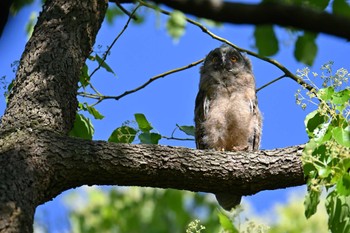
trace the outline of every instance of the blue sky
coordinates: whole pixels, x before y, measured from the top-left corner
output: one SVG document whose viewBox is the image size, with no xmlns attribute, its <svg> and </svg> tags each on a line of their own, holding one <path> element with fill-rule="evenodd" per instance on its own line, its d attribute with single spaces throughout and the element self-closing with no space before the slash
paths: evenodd
<svg viewBox="0 0 350 233">
<path fill-rule="evenodd" d="M 118 95 L 127 90 L 134 89 L 154 76 L 166 71 L 183 66 L 202 58 L 211 50 L 222 43 L 212 39 L 195 26 L 188 24 L 185 35 L 176 43 L 167 35 L 165 27 L 166 17 L 158 17 L 154 12 L 149 11 L 145 22 L 140 25 L 131 24 L 113 48 L 107 62 L 115 72 L 116 76 L 102 70 L 93 76 L 93 82 L 100 92 L 107 95 Z M 123 98 L 118 101 L 112 100 L 104 101 L 95 107 L 106 117 L 101 121 L 93 120 L 95 131 L 94 139 L 107 140 L 112 131 L 126 121 L 133 120 L 134 113 L 144 113 L 153 126 L 155 130 L 164 135 L 170 136 L 176 125 L 193 125 L 193 113 L 195 97 L 198 89 L 199 75 L 199 65 L 188 70 L 157 80 L 144 89 Z M 259 105 L 264 119 L 263 124 L 262 149 L 271 149 L 301 144 L 307 141 L 303 120 L 311 108 L 303 110 L 295 104 L 294 94 L 299 86 L 293 81 L 286 78 L 258 92 Z M 0 62 L 1 66 L 0 77 L 6 74 L 6 81 L 10 82 L 14 76 L 10 63 L 19 60 L 27 39 L 25 31 L 25 24 L 32 11 L 38 10 L 38 4 L 26 8 L 15 17 L 11 18 L 0 40 Z M 350 48 L 345 40 L 326 35 L 320 35 L 317 40 L 318 48 L 317 57 L 311 70 L 320 72 L 320 66 L 329 61 L 334 61 L 334 70 L 342 67 L 349 68 L 349 60 Z M 255 51 L 253 33 L 254 27 L 247 25 L 227 25 L 222 27 L 209 29 L 218 35 L 227 39 L 238 46 Z M 294 40 L 282 29 L 275 27 L 280 42 L 278 54 L 273 57 L 294 73 L 306 65 L 297 62 L 293 56 Z M 253 208 L 258 212 L 264 212 L 276 203 L 284 203 L 287 199 L 289 192 L 294 190 L 301 191 L 304 187 L 284 190 L 265 191 L 243 199 L 252 203 Z M 112 26 L 104 23 L 98 35 L 95 46 L 96 50 L 104 51 L 106 47 L 119 34 L 127 19 L 126 17 L 119 17 Z M 277 68 L 263 61 L 251 57 L 258 88 L 259 87 L 283 74 Z M 45 216 L 51 221 L 67 224 L 67 219 L 61 207 L 62 195 L 37 209 L 38 216 Z M 160 144 L 195 148 L 194 142 L 188 142 L 170 141 L 163 139 Z M 1 115 L 5 108 L 5 99 L 0 98 L 0 109 Z M 100 50 L 97 45 L 103 45 Z M 175 136 L 185 136 L 180 133 Z"/>
</svg>

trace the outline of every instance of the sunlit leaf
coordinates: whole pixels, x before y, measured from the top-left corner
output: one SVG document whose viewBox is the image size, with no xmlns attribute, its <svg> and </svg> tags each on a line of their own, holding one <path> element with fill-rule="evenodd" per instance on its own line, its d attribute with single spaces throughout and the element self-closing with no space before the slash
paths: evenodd
<svg viewBox="0 0 350 233">
<path fill-rule="evenodd" d="M 154 133 L 144 132 L 139 135 L 140 142 L 144 144 L 158 144 L 159 140 L 161 139 L 161 135 L 157 133 Z"/>
<path fill-rule="evenodd" d="M 304 121 L 308 135 L 311 137 L 315 136 L 314 135 L 314 132 L 316 128 L 320 127 L 320 125 L 326 123 L 326 117 L 322 115 L 316 110 L 307 115 Z"/>
<path fill-rule="evenodd" d="M 36 12 L 32 12 L 29 18 L 29 20 L 26 25 L 26 30 L 27 36 L 29 39 L 32 34 L 34 29 L 35 23 L 36 25 L 38 15 L 37 14 Z"/>
<path fill-rule="evenodd" d="M 220 224 L 226 233 L 239 233 L 238 229 L 234 226 L 232 222 L 224 213 L 220 212 L 218 212 L 218 215 Z"/>
<path fill-rule="evenodd" d="M 304 203 L 305 209 L 305 216 L 306 218 L 310 218 L 312 215 L 316 213 L 318 204 L 319 204 L 320 200 L 320 191 L 311 190 L 310 189 L 306 195 Z"/>
<path fill-rule="evenodd" d="M 94 132 L 94 128 L 90 120 L 83 115 L 77 113 L 76 116 L 74 123 L 74 127 L 73 128 L 69 133 L 70 136 L 77 137 L 85 139 L 92 139 Z"/>
<path fill-rule="evenodd" d="M 346 174 L 343 174 L 342 178 L 340 179 L 339 180 L 336 187 L 337 192 L 341 195 L 348 196 L 350 195 L 350 175 L 348 173 L 344 173 Z"/>
<path fill-rule="evenodd" d="M 153 128 L 149 122 L 146 118 L 144 114 L 140 113 L 136 113 L 135 115 L 134 113 L 134 116 L 140 130 L 144 132 L 148 132 L 153 129 Z"/>
<path fill-rule="evenodd" d="M 137 132 L 135 129 L 128 126 L 123 126 L 114 130 L 111 135 L 108 139 L 109 142 L 124 143 L 132 143 L 134 140 L 137 133 Z"/>
<path fill-rule="evenodd" d="M 277 53 L 279 49 L 277 37 L 276 36 L 272 25 L 263 25 L 261 26 L 257 26 L 256 25 L 254 34 L 255 40 L 255 45 L 257 48 L 260 55 L 265 56 L 271 56 Z"/>
<path fill-rule="evenodd" d="M 304 35 L 298 37 L 298 38 L 295 45 L 294 55 L 295 57 L 298 61 L 310 66 L 312 65 L 316 56 L 318 50 L 315 41 L 317 34 L 306 32 L 305 31 Z"/>
<path fill-rule="evenodd" d="M 349 102 L 350 98 L 350 89 L 344 89 L 344 90 L 334 93 L 334 95 L 332 97 L 332 102 L 335 104 L 345 104 Z"/>
<path fill-rule="evenodd" d="M 350 126 L 345 127 L 347 128 L 335 127 L 332 132 L 333 136 L 333 137 L 336 141 L 338 143 L 341 145 L 348 147 L 350 147 Z"/>
<path fill-rule="evenodd" d="M 89 74 L 88 73 L 88 67 L 85 63 L 81 71 L 81 75 L 79 76 L 79 80 L 82 86 L 85 87 L 89 84 L 90 78 Z"/>
<path fill-rule="evenodd" d="M 325 88 L 320 89 L 317 93 L 317 96 L 321 99 L 325 101 L 330 100 L 334 94 L 334 87 L 330 86 Z"/>
<path fill-rule="evenodd" d="M 95 57 L 101 67 L 102 67 L 107 71 L 115 75 L 115 73 L 111 68 L 100 56 L 96 54 L 96 55 Z"/>
<path fill-rule="evenodd" d="M 94 116 L 95 119 L 103 119 L 104 117 L 97 109 L 92 106 L 87 106 L 87 109 L 90 114 Z"/>
<path fill-rule="evenodd" d="M 183 126 L 177 125 L 178 128 L 186 134 L 190 136 L 195 136 L 195 127 L 193 126 L 185 126 L 185 125 Z"/>
<path fill-rule="evenodd" d="M 167 31 L 171 37 L 175 39 L 179 39 L 185 32 L 185 28 L 187 23 L 186 18 L 186 16 L 180 11 L 179 11 L 176 10 L 171 13 L 169 18 L 168 19 L 166 26 Z"/>
<path fill-rule="evenodd" d="M 326 209 L 329 217 L 328 224 L 331 231 L 331 232 L 340 233 L 346 233 L 350 232 L 350 196 L 339 196 L 336 191 L 333 191 L 327 196 L 326 201 Z"/>
</svg>

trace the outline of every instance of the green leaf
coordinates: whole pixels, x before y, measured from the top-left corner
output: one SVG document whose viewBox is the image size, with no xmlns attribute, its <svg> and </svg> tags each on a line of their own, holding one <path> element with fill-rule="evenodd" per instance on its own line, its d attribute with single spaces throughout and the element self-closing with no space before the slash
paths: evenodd
<svg viewBox="0 0 350 233">
<path fill-rule="evenodd" d="M 77 137 L 91 140 L 93 136 L 94 132 L 94 128 L 90 120 L 83 115 L 77 113 L 76 116 L 73 129 L 69 132 L 69 136 Z"/>
<path fill-rule="evenodd" d="M 327 166 L 325 167 L 319 167 L 318 169 L 318 173 L 320 178 L 326 178 L 331 174 L 332 170 L 332 168 Z"/>
<path fill-rule="evenodd" d="M 332 7 L 333 9 L 333 13 L 337 15 L 341 15 L 346 17 L 350 17 L 350 7 L 346 0 L 334 0 L 333 3 Z"/>
<path fill-rule="evenodd" d="M 318 97 L 323 100 L 326 101 L 330 100 L 334 94 L 334 87 L 330 86 L 329 87 L 323 88 L 318 91 L 317 94 Z"/>
<path fill-rule="evenodd" d="M 87 63 L 85 63 L 81 71 L 81 75 L 79 76 L 79 80 L 83 87 L 85 87 L 89 84 L 90 78 L 89 74 L 88 73 L 88 66 L 85 64 Z"/>
<path fill-rule="evenodd" d="M 337 104 L 344 104 L 348 103 L 348 102 L 350 98 L 350 89 L 344 89 L 344 90 L 334 93 L 332 97 L 332 103 Z"/>
<path fill-rule="evenodd" d="M 185 28 L 187 23 L 186 18 L 186 16 L 180 11 L 179 11 L 176 10 L 171 13 L 166 25 L 167 32 L 168 32 L 171 37 L 175 39 L 179 39 L 185 32 Z"/>
<path fill-rule="evenodd" d="M 338 181 L 336 187 L 337 192 L 341 195 L 348 196 L 350 195 L 350 175 L 348 173 L 344 173 L 342 177 Z"/>
<path fill-rule="evenodd" d="M 304 121 L 306 128 L 306 130 L 310 138 L 314 137 L 314 133 L 315 129 L 320 127 L 320 125 L 326 123 L 326 117 L 322 115 L 316 110 L 307 115 Z"/>
<path fill-rule="evenodd" d="M 109 142 L 124 143 L 132 143 L 134 140 L 137 133 L 137 132 L 135 129 L 128 126 L 123 126 L 114 130 L 111 135 L 108 139 Z"/>
<path fill-rule="evenodd" d="M 105 17 L 108 24 L 112 24 L 114 19 L 118 16 L 125 14 L 117 7 L 115 6 L 109 6 L 106 13 Z"/>
<path fill-rule="evenodd" d="M 151 132 L 149 131 L 153 129 L 153 128 L 146 118 L 144 114 L 140 113 L 136 113 L 135 115 L 134 113 L 134 116 L 139 128 L 142 132 Z"/>
<path fill-rule="evenodd" d="M 327 196 L 326 201 L 326 209 L 329 217 L 328 221 L 329 229 L 330 229 L 332 233 L 346 233 L 350 232 L 350 196 L 339 196 L 337 192 L 333 191 Z"/>
<path fill-rule="evenodd" d="M 139 140 L 140 138 L 141 143 L 146 144 L 158 144 L 159 140 L 161 139 L 161 135 L 157 133 L 154 133 L 144 132 L 139 135 Z"/>
<path fill-rule="evenodd" d="M 5 98 L 5 102 L 8 103 L 8 98 L 11 91 L 14 85 L 14 80 L 15 82 L 14 78 L 9 85 L 8 84 L 7 90 L 4 94 Z"/>
<path fill-rule="evenodd" d="M 324 10 L 328 5 L 330 1 L 328 0 L 308 0 L 307 2 L 312 6 L 320 10 Z"/>
<path fill-rule="evenodd" d="M 317 34 L 305 32 L 304 35 L 298 37 L 298 38 L 295 45 L 294 55 L 295 57 L 298 61 L 308 65 L 311 66 L 313 63 L 317 53 L 317 46 L 315 42 L 315 40 L 317 36 Z"/>
<path fill-rule="evenodd" d="M 306 218 L 310 218 L 312 215 L 316 213 L 318 204 L 319 204 L 320 200 L 320 191 L 316 191 L 312 189 L 310 189 L 306 195 L 304 203 L 305 211 L 305 216 Z"/>
<path fill-rule="evenodd" d="M 94 118 L 99 120 L 104 118 L 104 117 L 97 109 L 92 106 L 86 106 L 87 109 L 90 114 L 94 116 Z"/>
<path fill-rule="evenodd" d="M 347 128 L 336 127 L 332 130 L 332 134 L 334 139 L 335 139 L 337 143 L 346 147 L 350 147 L 350 126 L 345 127 Z"/>
<path fill-rule="evenodd" d="M 225 232 L 226 233 L 239 233 L 238 229 L 234 226 L 232 222 L 224 213 L 220 212 L 218 212 L 218 215 L 220 224 L 224 230 Z"/>
<path fill-rule="evenodd" d="M 186 134 L 190 136 L 195 136 L 195 127 L 193 126 L 181 126 L 177 125 L 178 128 Z"/>
<path fill-rule="evenodd" d="M 101 67 L 102 67 L 107 71 L 115 75 L 115 73 L 111 68 L 100 56 L 96 54 L 96 55 L 95 57 Z"/>
<path fill-rule="evenodd" d="M 264 25 L 262 26 L 257 26 L 256 25 L 254 34 L 255 40 L 255 45 L 258 49 L 258 53 L 263 56 L 271 56 L 277 53 L 279 49 L 277 37 L 276 36 L 272 25 Z"/>
<path fill-rule="evenodd" d="M 34 0 L 14 0 L 16 1 L 12 1 L 12 4 L 10 10 L 12 14 L 15 14 L 20 10 L 27 5 L 28 5 L 34 2 Z M 3 1 L 5 0 L 0 0 Z"/>
<path fill-rule="evenodd" d="M 36 12 L 32 12 L 30 16 L 29 20 L 26 25 L 26 30 L 28 38 L 32 35 L 34 28 L 35 25 L 37 21 L 38 16 Z"/>
</svg>

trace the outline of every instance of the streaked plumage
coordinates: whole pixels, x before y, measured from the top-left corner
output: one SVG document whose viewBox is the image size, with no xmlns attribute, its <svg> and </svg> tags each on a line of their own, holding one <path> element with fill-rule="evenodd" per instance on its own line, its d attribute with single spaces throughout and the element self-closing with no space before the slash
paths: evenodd
<svg viewBox="0 0 350 233">
<path fill-rule="evenodd" d="M 230 151 L 245 150 L 253 151 L 258 149 L 260 144 L 261 130 L 261 115 L 258 107 L 256 93 L 255 81 L 250 60 L 235 49 L 226 45 L 224 45 L 213 50 L 208 54 L 200 71 L 200 79 L 199 90 L 196 98 L 195 109 L 196 139 L 196 144 L 198 149 L 210 149 Z M 219 203 L 223 208 L 229 210 L 240 203 L 241 197 L 227 193 L 215 194 Z"/>
</svg>

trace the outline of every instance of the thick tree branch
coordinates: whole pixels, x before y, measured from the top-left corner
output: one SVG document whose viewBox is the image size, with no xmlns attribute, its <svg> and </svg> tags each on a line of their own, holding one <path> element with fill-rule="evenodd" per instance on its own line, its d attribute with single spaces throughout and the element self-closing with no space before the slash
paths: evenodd
<svg viewBox="0 0 350 233">
<path fill-rule="evenodd" d="M 350 39 L 350 19 L 346 17 L 332 14 L 321 11 L 317 11 L 310 8 L 300 6 L 283 4 L 278 2 L 257 4 L 246 4 L 223 1 L 223 2 L 206 0 L 199 1 L 187 0 L 153 0 L 153 2 L 166 5 L 170 7 L 198 17 L 206 18 L 221 22 L 240 24 L 251 24 L 255 25 L 272 24 L 288 27 L 293 27 L 314 32 L 320 32 L 333 35 L 344 38 Z M 125 0 L 123 1 L 119 1 L 120 3 L 133 2 L 129 0 Z"/>
<path fill-rule="evenodd" d="M 23 133 L 11 133 L 11 138 L 15 138 L 16 142 L 20 141 L 31 141 L 22 152 L 35 150 L 38 152 L 27 157 L 28 171 L 35 171 L 35 180 L 30 178 L 33 174 L 26 174 L 27 179 L 32 180 L 33 195 L 38 195 L 32 200 L 36 203 L 44 203 L 65 190 L 86 184 L 95 185 L 144 186 L 216 193 L 225 191 L 245 195 L 251 195 L 263 190 L 269 190 L 289 187 L 304 184 L 304 177 L 300 158 L 301 146 L 297 146 L 266 151 L 250 152 L 224 152 L 196 150 L 187 148 L 153 145 L 140 145 L 109 143 L 104 141 L 92 141 L 69 137 L 47 131 L 34 131 Z M 12 167 L 14 165 L 6 165 L 6 161 L 0 161 L 0 168 L 5 171 L 8 166 Z M 19 148 L 16 143 L 12 146 Z M 13 158 L 14 164 L 17 159 Z M 6 149 L 11 150 L 11 146 Z M 5 158 L 0 156 L 0 160 Z"/>
</svg>

